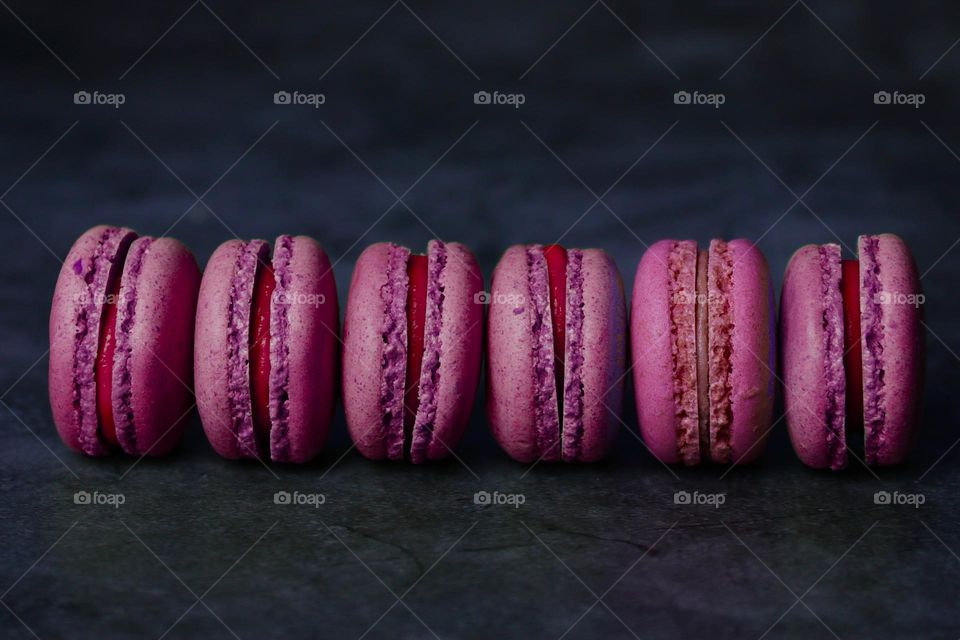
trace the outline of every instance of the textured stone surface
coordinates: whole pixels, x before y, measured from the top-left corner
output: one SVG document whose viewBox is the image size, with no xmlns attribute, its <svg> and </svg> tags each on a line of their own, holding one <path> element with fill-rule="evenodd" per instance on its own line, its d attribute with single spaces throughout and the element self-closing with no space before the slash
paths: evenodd
<svg viewBox="0 0 960 640">
<path fill-rule="evenodd" d="M 265 7 L 249 13 L 220 1 L 207 4 L 281 79 L 276 79 L 199 3 L 121 80 L 117 80 L 189 6 L 71 4 L 53 12 L 20 0 L 9 5 L 77 73 L 79 82 L 8 13 L 0 23 L 4 109 L 0 185 L 6 191 L 75 120 L 77 124 L 3 199 L 46 245 L 0 207 L 0 354 L 0 477 L 0 585 L 3 603 L 40 637 L 158 637 L 176 623 L 166 638 L 232 638 L 218 618 L 244 639 L 265 636 L 359 638 L 417 637 L 477 637 L 558 638 L 605 593 L 566 637 L 643 637 L 761 637 L 810 638 L 849 637 L 957 637 L 960 562 L 943 544 L 960 553 L 960 446 L 944 454 L 958 436 L 960 246 L 939 260 L 960 234 L 960 164 L 921 123 L 959 152 L 960 49 L 954 49 L 919 82 L 918 78 L 958 38 L 956 6 L 806 3 L 883 79 L 878 82 L 802 4 L 796 6 L 721 80 L 717 80 L 790 5 L 609 6 L 676 72 L 679 82 L 599 4 L 523 77 L 517 80 L 590 5 L 407 3 L 482 80 L 477 80 L 399 3 L 318 83 L 318 79 L 390 5 Z M 628 289 L 644 245 L 663 238 L 759 237 L 778 291 L 786 261 L 801 244 L 837 241 L 818 217 L 851 248 L 859 233 L 895 232 L 909 243 L 925 276 L 928 382 L 918 447 L 905 467 L 870 474 L 855 460 L 840 474 L 810 472 L 792 454 L 783 421 L 777 423 L 762 461 L 750 468 L 663 468 L 625 428 L 609 460 L 596 466 L 540 464 L 527 474 L 495 446 L 478 403 L 458 456 L 439 465 L 377 464 L 350 451 L 341 407 L 321 459 L 303 468 L 226 461 L 214 455 L 195 419 L 176 454 L 163 460 L 87 459 L 70 452 L 56 436 L 46 396 L 47 317 L 61 259 L 80 232 L 97 223 L 120 223 L 157 237 L 168 230 L 193 249 L 202 265 L 227 237 L 264 238 L 301 233 L 316 236 L 332 256 L 342 309 L 353 264 L 365 244 L 384 240 L 421 248 L 433 234 L 470 245 L 488 278 L 503 249 L 515 243 L 562 241 L 572 247 L 602 246 L 616 259 Z M 599 196 L 678 119 L 680 123 L 603 198 L 574 225 L 596 199 L 521 123 L 521 119 Z M 475 122 L 479 123 L 399 203 L 329 131 L 333 131 L 399 196 Z M 921 109 L 872 104 L 875 90 L 925 91 Z M 673 104 L 674 91 L 724 91 L 722 108 Z M 72 94 L 79 90 L 125 93 L 124 106 L 73 105 Z M 875 491 L 923 492 L 921 509 L 873 504 Z M 205 207 L 122 124 L 121 120 L 200 196 L 277 120 L 277 125 L 204 196 Z M 472 104 L 478 90 L 526 93 L 522 107 Z M 326 93 L 323 107 L 273 104 L 278 90 Z M 675 505 L 676 491 L 726 494 L 721 507 Z M 76 491 L 124 494 L 120 508 L 74 504 Z M 273 504 L 277 491 L 325 494 L 321 507 Z M 477 491 L 524 494 L 523 506 L 474 504 Z M 0 607 L 0 638 L 32 638 L 9 610 Z M 794 196 L 720 123 L 721 119 L 794 191 L 809 205 L 795 204 Z M 821 181 L 817 180 L 876 120 L 880 121 Z M 631 400 L 623 421 L 636 429 Z"/>
</svg>

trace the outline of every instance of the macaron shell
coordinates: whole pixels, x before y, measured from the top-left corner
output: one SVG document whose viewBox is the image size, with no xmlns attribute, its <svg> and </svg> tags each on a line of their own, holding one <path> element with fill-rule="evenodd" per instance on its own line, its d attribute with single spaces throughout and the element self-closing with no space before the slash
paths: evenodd
<svg viewBox="0 0 960 640">
<path fill-rule="evenodd" d="M 530 316 L 533 306 L 529 294 L 527 254 L 525 245 L 514 245 L 507 250 L 495 268 L 491 285 L 487 323 L 487 384 L 486 407 L 489 424 L 495 438 L 508 455 L 521 463 L 531 463 L 539 458 L 535 417 L 533 345 Z"/>
<path fill-rule="evenodd" d="M 329 259 L 319 243 L 305 235 L 292 238 L 292 247 L 289 265 L 290 279 L 284 300 L 274 300 L 273 304 L 286 303 L 287 333 L 286 337 L 287 393 L 287 430 L 283 461 L 307 462 L 318 454 L 327 438 L 335 404 L 338 375 L 339 315 L 336 287 Z M 275 247 L 279 247 L 282 239 L 278 238 Z"/>
<path fill-rule="evenodd" d="M 670 310 L 673 303 L 673 277 L 669 266 L 671 253 L 678 241 L 662 240 L 652 245 L 646 250 L 637 267 L 632 295 L 630 327 L 634 385 L 640 429 L 644 442 L 653 455 L 670 465 L 682 461 L 678 446 L 673 357 L 674 342 Z"/>
<path fill-rule="evenodd" d="M 238 258 L 245 245 L 242 241 L 234 239 L 221 244 L 215 251 L 208 262 L 201 281 L 197 306 L 194 361 L 197 404 L 204 430 L 211 445 L 218 454 L 229 459 L 257 456 L 258 452 L 242 445 L 232 427 L 231 406 L 228 393 L 230 368 L 228 346 L 231 289 Z"/>
<path fill-rule="evenodd" d="M 786 269 L 781 295 L 780 317 L 781 363 L 783 380 L 785 413 L 793 448 L 803 463 L 815 469 L 829 468 L 832 462 L 826 436 L 827 426 L 827 384 L 824 365 L 827 359 L 824 319 L 824 300 L 820 251 L 817 245 L 810 244 L 800 248 L 794 253 Z"/>
<path fill-rule="evenodd" d="M 136 282 L 128 282 L 126 271 L 121 282 L 120 300 L 135 299 L 134 313 L 131 318 L 118 311 L 118 327 L 130 331 L 129 337 L 132 348 L 129 359 L 133 424 L 135 428 L 135 443 L 120 441 L 127 453 L 157 456 L 167 453 L 177 444 L 190 417 L 193 403 L 193 372 L 192 363 L 195 313 L 200 282 L 200 271 L 194 256 L 182 243 L 170 238 L 138 238 L 131 247 L 131 254 L 136 251 L 138 243 L 150 243 L 145 252 Z M 114 412 L 118 409 L 114 393 Z"/>
<path fill-rule="evenodd" d="M 622 280 L 615 263 L 604 251 L 597 249 L 584 249 L 582 263 L 583 285 L 583 353 L 584 361 L 581 370 L 584 402 L 583 415 L 583 428 L 577 461 L 595 462 L 607 454 L 621 425 L 619 416 L 622 410 L 623 392 L 627 352 L 626 329 L 626 312 Z"/>
<path fill-rule="evenodd" d="M 92 267 L 91 262 L 105 233 L 114 227 L 101 225 L 92 228 L 80 236 L 69 251 L 60 271 L 52 300 L 49 331 L 50 347 L 48 374 L 48 387 L 53 418 L 60 437 L 71 449 L 91 455 L 107 455 L 110 451 L 109 447 L 98 438 L 82 438 L 81 421 L 75 402 L 75 359 L 78 335 L 78 322 L 87 303 L 103 299 L 106 293 L 105 285 L 101 291 L 92 294 L 84 276 Z M 122 228 L 121 232 L 127 245 L 137 236 L 131 229 Z M 99 308 L 96 313 L 98 320 L 101 314 Z"/>
<path fill-rule="evenodd" d="M 386 312 L 381 296 L 381 290 L 387 283 L 388 268 L 392 244 L 379 242 L 364 250 L 357 262 L 352 276 L 344 322 L 342 388 L 345 414 L 351 438 L 362 455 L 375 461 L 387 457 L 387 444 L 383 434 L 382 415 L 380 404 L 383 348 L 382 329 Z"/>
<path fill-rule="evenodd" d="M 729 462 L 741 464 L 748 463 L 758 458 L 764 449 L 773 416 L 775 384 L 775 321 L 773 291 L 766 258 L 749 240 L 737 239 L 726 243 L 733 262 L 732 296 L 733 327 L 730 376 L 732 385 L 732 418 L 730 433 L 731 458 Z"/>
<path fill-rule="evenodd" d="M 915 262 L 908 248 L 901 238 L 892 234 L 879 234 L 876 256 L 879 271 L 881 320 L 882 326 L 882 348 L 879 355 L 883 384 L 880 397 L 883 419 L 876 451 L 872 453 L 868 447 L 867 460 L 870 464 L 893 465 L 901 463 L 906 457 L 913 445 L 919 425 L 919 414 L 924 372 L 924 335 L 920 305 L 914 296 L 921 294 L 920 282 Z M 858 243 L 861 260 L 861 313 L 863 318 L 866 291 L 863 287 L 864 253 L 868 236 L 861 236 Z M 866 387 L 868 376 L 867 339 L 865 330 L 860 338 L 864 356 L 864 383 Z"/>
<path fill-rule="evenodd" d="M 443 308 L 440 332 L 441 352 L 438 371 L 437 410 L 432 435 L 426 450 L 426 458 L 432 460 L 447 457 L 463 436 L 473 405 L 478 384 L 482 356 L 483 318 L 483 305 L 479 295 L 483 292 L 483 277 L 473 253 L 462 243 L 445 243 L 446 263 L 442 274 Z M 413 456 L 414 463 L 420 461 Z"/>
</svg>

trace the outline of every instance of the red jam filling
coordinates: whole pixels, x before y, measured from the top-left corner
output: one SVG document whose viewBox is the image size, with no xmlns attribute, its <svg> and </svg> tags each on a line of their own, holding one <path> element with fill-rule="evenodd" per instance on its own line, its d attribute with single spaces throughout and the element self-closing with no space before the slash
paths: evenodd
<svg viewBox="0 0 960 640">
<path fill-rule="evenodd" d="M 846 387 L 846 423 L 848 427 L 859 428 L 863 427 L 863 395 L 860 314 L 860 285 L 858 260 L 842 260 L 841 290 L 844 314 L 844 364 Z"/>
<path fill-rule="evenodd" d="M 250 333 L 250 378 L 254 428 L 261 441 L 269 442 L 269 435 L 271 430 L 269 384 L 271 367 L 270 362 L 270 332 L 271 300 L 276 285 L 274 273 L 269 265 L 259 264 L 256 274 L 251 312 Z"/>
<path fill-rule="evenodd" d="M 116 338 L 117 303 L 119 295 L 121 278 L 117 275 L 111 284 L 108 293 L 102 312 L 98 343 L 98 349 L 95 365 L 96 405 L 98 422 L 101 435 L 114 447 L 119 447 L 113 412 L 112 397 L 112 379 Z"/>
<path fill-rule="evenodd" d="M 428 260 L 427 255 L 410 255 L 407 263 L 408 288 L 406 304 L 407 332 L 408 345 L 404 403 L 405 407 L 404 422 L 405 440 L 409 445 L 417 412 L 419 408 L 419 384 L 424 353 L 424 330 L 427 300 Z"/>
<path fill-rule="evenodd" d="M 555 371 L 558 403 L 562 403 L 563 393 L 565 342 L 566 284 L 567 251 L 560 245 L 546 245 L 543 251 L 547 264 L 553 337 L 555 365 Z"/>
</svg>

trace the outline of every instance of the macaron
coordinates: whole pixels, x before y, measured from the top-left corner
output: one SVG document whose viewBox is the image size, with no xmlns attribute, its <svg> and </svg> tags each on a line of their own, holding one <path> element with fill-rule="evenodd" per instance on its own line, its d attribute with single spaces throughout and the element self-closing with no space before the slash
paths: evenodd
<svg viewBox="0 0 960 640">
<path fill-rule="evenodd" d="M 691 240 L 663 240 L 651 246 L 640 260 L 635 277 L 631 313 L 631 337 L 635 393 L 641 433 L 651 452 L 664 463 L 692 465 L 709 462 L 723 464 L 752 462 L 762 453 L 771 424 L 775 391 L 774 300 L 767 261 L 753 243 L 742 239 L 728 241 L 715 239 L 704 249 Z"/>
<path fill-rule="evenodd" d="M 842 259 L 839 244 L 805 245 L 794 254 L 787 267 L 781 297 L 780 324 L 785 412 L 791 440 L 798 457 L 811 468 L 841 470 L 848 462 L 848 435 L 863 430 L 865 462 L 870 465 L 895 465 L 905 460 L 916 438 L 923 381 L 924 343 L 921 310 L 923 299 L 916 264 L 904 241 L 893 234 L 861 235 L 858 240 L 858 259 Z"/>
<path fill-rule="evenodd" d="M 558 245 L 514 245 L 505 252 L 494 272 L 489 298 L 488 331 L 487 415 L 494 436 L 506 453 L 523 464 L 538 461 L 593 462 L 607 455 L 620 425 L 626 358 L 626 313 L 622 281 L 614 261 L 600 249 L 567 249 Z"/>
<path fill-rule="evenodd" d="M 71 449 L 94 457 L 121 450 L 128 454 L 158 456 L 168 453 L 179 441 L 194 404 L 191 390 L 194 319 L 200 274 L 196 260 L 186 247 L 172 238 L 139 237 L 131 229 L 99 225 L 82 234 L 70 250 L 56 283 L 50 318 L 49 396 L 54 420 L 60 437 Z"/>
<path fill-rule="evenodd" d="M 463 244 L 433 240 L 428 243 L 426 255 L 414 254 L 408 248 L 390 243 L 378 243 L 367 248 L 358 259 L 351 281 L 344 323 L 342 384 L 344 406 L 349 432 L 358 451 L 369 459 L 411 460 L 414 464 L 444 458 L 450 454 L 462 437 L 472 408 L 480 372 L 482 349 L 482 302 L 483 278 L 472 252 Z"/>
<path fill-rule="evenodd" d="M 304 463 L 314 458 L 321 450 L 327 437 L 336 399 L 339 321 L 337 294 L 330 261 L 321 246 L 310 237 L 282 235 L 277 238 L 272 249 L 266 240 L 231 240 L 220 245 L 209 260 L 201 282 L 197 312 L 195 361 L 197 404 L 205 432 L 215 451 L 227 459 L 254 458 L 279 462 Z"/>
</svg>

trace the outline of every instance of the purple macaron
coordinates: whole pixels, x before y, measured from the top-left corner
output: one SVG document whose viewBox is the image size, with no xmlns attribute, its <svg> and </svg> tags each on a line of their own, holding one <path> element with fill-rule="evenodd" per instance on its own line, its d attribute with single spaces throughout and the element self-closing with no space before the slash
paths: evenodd
<svg viewBox="0 0 960 640">
<path fill-rule="evenodd" d="M 336 287 L 329 259 L 318 243 L 309 237 L 284 235 L 277 237 L 273 250 L 265 240 L 231 240 L 221 245 L 212 256 L 202 277 L 197 312 L 195 363 L 197 401 L 206 436 L 217 453 L 229 459 L 254 457 L 273 461 L 303 463 L 316 457 L 326 440 L 336 399 L 339 318 Z"/>
<path fill-rule="evenodd" d="M 858 241 L 859 259 L 842 259 L 839 244 L 807 245 L 796 251 L 787 268 L 781 298 L 780 325 L 785 409 L 791 440 L 800 459 L 810 467 L 840 470 L 848 464 L 848 435 L 863 428 L 865 463 L 872 465 L 894 465 L 904 461 L 916 438 L 923 381 L 924 343 L 921 307 L 924 300 L 915 263 L 904 241 L 893 234 L 861 235 Z"/>
<path fill-rule="evenodd" d="M 418 463 L 447 457 L 461 439 L 472 408 L 481 365 L 482 345 L 482 275 L 473 254 L 463 244 L 431 240 L 426 255 L 412 254 L 408 248 L 389 243 L 378 243 L 367 248 L 358 259 L 351 282 L 345 318 L 342 381 L 344 407 L 351 437 L 360 453 L 370 459 L 408 460 Z"/>
<path fill-rule="evenodd" d="M 626 359 L 626 313 L 622 282 L 614 261 L 600 249 L 564 249 L 560 245 L 515 245 L 505 252 L 494 272 L 489 299 L 488 332 L 487 413 L 493 434 L 506 453 L 519 462 L 549 461 L 590 462 L 603 458 L 611 447 L 620 423 Z"/>
<path fill-rule="evenodd" d="M 652 453 L 664 462 L 694 465 L 709 461 L 722 464 L 751 462 L 763 452 L 771 422 L 775 389 L 774 304 L 768 266 L 762 253 L 749 240 L 712 240 L 707 248 L 699 249 L 695 241 L 663 240 L 649 247 L 637 268 L 632 298 L 631 339 L 635 391 L 641 434 Z"/>
<path fill-rule="evenodd" d="M 187 248 L 172 238 L 139 237 L 130 229 L 99 225 L 85 232 L 71 248 L 57 281 L 50 317 L 49 393 L 53 417 L 61 438 L 72 449 L 95 457 L 119 448 L 131 455 L 163 455 L 177 445 L 192 408 L 192 362 L 194 319 L 200 275 L 196 261 Z"/>
</svg>

